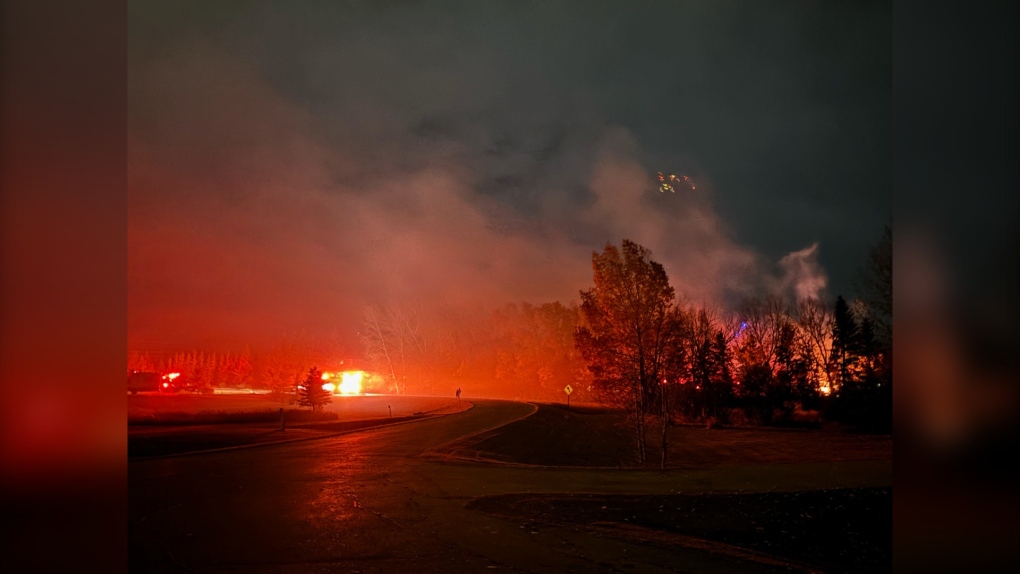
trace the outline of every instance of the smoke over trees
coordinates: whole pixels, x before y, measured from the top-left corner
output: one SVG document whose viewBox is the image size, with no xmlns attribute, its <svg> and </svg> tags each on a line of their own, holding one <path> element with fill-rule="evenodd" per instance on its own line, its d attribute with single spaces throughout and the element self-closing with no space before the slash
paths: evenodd
<svg viewBox="0 0 1020 574">
<path fill-rule="evenodd" d="M 528 303 L 508 304 L 498 310 L 456 309 L 448 307 L 427 308 L 421 304 L 377 304 L 366 307 L 360 333 L 369 367 L 385 379 L 385 391 L 399 393 L 445 393 L 447 388 L 468 387 L 474 396 L 499 396 L 524 399 L 555 400 L 562 397 L 562 388 L 568 384 L 576 387 L 582 397 L 585 393 L 587 374 L 572 338 L 578 319 L 578 307 L 553 302 L 537 306 Z"/>
<path fill-rule="evenodd" d="M 162 355 L 132 353 L 128 369 L 179 373 L 193 391 L 222 386 L 269 389 L 283 400 L 298 388 L 311 364 L 325 365 L 327 370 L 348 370 L 353 362 L 371 373 L 365 388 L 369 392 L 447 395 L 460 386 L 473 396 L 561 402 L 565 385 L 572 386 L 574 402 L 596 402 L 629 412 L 640 460 L 647 461 L 648 421 L 657 421 L 665 443 L 668 426 L 679 423 L 798 425 L 834 420 L 864 428 L 889 429 L 891 394 L 891 282 L 881 280 L 890 263 L 881 258 L 891 240 L 888 230 L 872 254 L 872 288 L 863 299 L 825 301 L 811 292 L 783 289 L 767 296 L 746 298 L 735 313 L 691 302 L 676 293 L 663 266 L 651 259 L 651 251 L 629 239 L 592 254 L 593 287 L 580 291 L 580 304 L 518 302 L 498 306 L 431 304 L 416 300 L 365 305 L 359 331 L 365 363 L 357 362 L 356 353 L 334 340 L 292 334 L 256 351 L 209 353 L 194 351 Z"/>
<path fill-rule="evenodd" d="M 667 427 L 677 421 L 740 422 L 792 424 L 819 417 L 822 410 L 831 418 L 868 428 L 888 430 L 891 379 L 890 348 L 882 346 L 866 304 L 858 299 L 852 306 L 840 295 L 831 310 L 819 298 L 803 298 L 794 306 L 777 295 L 747 299 L 733 320 L 722 320 L 707 310 L 678 300 L 662 266 L 650 259 L 650 251 L 626 239 L 621 249 L 608 243 L 602 253 L 593 253 L 593 287 L 581 292 L 581 319 L 575 341 L 592 375 L 596 396 L 601 402 L 628 410 L 634 423 L 639 461 L 647 460 L 646 418 L 658 416 L 662 436 L 662 467 L 666 467 Z"/>
</svg>

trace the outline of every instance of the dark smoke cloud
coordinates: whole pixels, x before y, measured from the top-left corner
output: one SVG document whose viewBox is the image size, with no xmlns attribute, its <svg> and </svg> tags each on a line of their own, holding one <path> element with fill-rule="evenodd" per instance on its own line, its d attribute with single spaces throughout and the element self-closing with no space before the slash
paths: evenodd
<svg viewBox="0 0 1020 574">
<path fill-rule="evenodd" d="M 135 6 L 130 53 L 129 330 L 133 349 L 267 344 L 285 332 L 345 332 L 353 347 L 363 305 L 374 302 L 413 299 L 450 303 L 571 300 L 590 283 L 590 252 L 629 237 L 651 249 L 680 292 L 695 300 L 726 304 L 767 284 L 772 261 L 826 238 L 818 226 L 843 200 L 802 201 L 807 186 L 784 182 L 775 205 L 746 217 L 733 205 L 752 204 L 774 184 L 761 179 L 802 160 L 811 167 L 790 177 L 815 179 L 830 195 L 847 182 L 823 180 L 846 167 L 795 156 L 805 148 L 783 121 L 814 122 L 813 144 L 835 139 L 826 130 L 869 111 L 871 91 L 844 104 L 811 94 L 812 66 L 860 50 L 859 42 L 833 46 L 816 62 L 800 53 L 812 36 L 792 40 L 748 26 L 734 6 L 691 3 L 658 18 L 686 17 L 685 34 L 654 24 L 659 8 L 582 11 L 539 5 L 415 7 L 375 3 L 310 7 L 291 3 Z M 816 251 L 784 260 L 782 273 L 808 285 L 824 275 Z M 698 190 L 659 193 L 653 172 L 683 169 L 697 181 Z M 873 193 L 848 204 L 878 228 L 886 215 Z M 881 10 L 861 9 L 856 26 L 881 33 Z M 773 227 L 755 237 L 743 230 L 795 216 L 801 227 Z M 781 31 L 799 27 L 790 13 L 772 13 Z M 757 89 L 760 97 L 734 101 L 733 90 Z M 872 239 L 864 237 L 836 244 L 845 252 Z M 757 56 L 776 77 L 769 80 L 752 66 Z M 756 45 L 769 46 L 775 53 L 751 56 Z M 871 68 L 851 62 L 843 75 Z M 717 149 L 723 139 L 732 143 L 732 151 Z M 757 167 L 744 181 L 733 175 Z M 813 15 L 831 27 L 831 15 Z"/>
</svg>

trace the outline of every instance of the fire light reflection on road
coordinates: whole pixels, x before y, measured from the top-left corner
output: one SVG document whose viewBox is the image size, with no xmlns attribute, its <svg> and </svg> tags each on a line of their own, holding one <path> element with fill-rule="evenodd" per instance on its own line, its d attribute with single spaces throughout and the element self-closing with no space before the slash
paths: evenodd
<svg viewBox="0 0 1020 574">
<path fill-rule="evenodd" d="M 359 498 L 359 490 L 367 487 L 362 472 L 367 462 L 368 448 L 372 442 L 368 433 L 355 433 L 345 437 L 345 439 L 332 445 L 325 453 L 315 458 L 309 475 L 320 478 L 316 481 L 317 490 L 314 500 L 308 507 L 308 518 L 315 526 L 324 530 L 340 527 L 351 533 L 351 522 L 355 522 L 365 514 Z"/>
</svg>

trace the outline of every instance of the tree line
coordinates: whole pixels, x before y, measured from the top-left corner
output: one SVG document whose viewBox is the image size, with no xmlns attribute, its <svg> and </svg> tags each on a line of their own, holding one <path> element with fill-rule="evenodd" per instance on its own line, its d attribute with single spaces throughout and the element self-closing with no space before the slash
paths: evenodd
<svg viewBox="0 0 1020 574">
<path fill-rule="evenodd" d="M 859 299 L 790 301 L 773 295 L 747 299 L 736 310 L 726 311 L 689 302 L 674 290 L 665 271 L 646 248 L 627 240 L 592 254 L 593 286 L 580 292 L 580 303 L 510 303 L 496 309 L 406 302 L 366 305 L 359 333 L 367 368 L 373 375 L 368 391 L 407 394 L 450 394 L 462 387 L 468 395 L 562 402 L 564 386 L 571 385 L 575 402 L 597 402 L 627 411 L 644 461 L 649 429 L 654 428 L 665 442 L 670 425 L 688 422 L 715 424 L 800 424 L 829 419 L 868 429 L 888 430 L 891 425 L 892 364 L 891 232 L 887 227 L 862 273 Z M 157 356 L 133 353 L 128 369 L 179 372 L 200 387 L 219 385 L 269 389 L 282 395 L 298 388 L 312 365 L 341 369 L 338 359 L 352 355 L 337 338 L 327 339 L 293 336 L 257 353 L 204 353 L 196 351 Z"/>
<path fill-rule="evenodd" d="M 847 301 L 841 296 L 832 301 L 813 299 L 789 301 L 774 295 L 748 299 L 733 312 L 689 303 L 675 293 L 663 268 L 642 245 L 625 240 L 621 247 L 607 245 L 602 253 L 593 253 L 593 287 L 581 292 L 581 304 L 508 304 L 499 309 L 458 309 L 414 303 L 366 306 L 361 338 L 369 365 L 387 381 L 385 392 L 442 394 L 460 386 L 475 395 L 562 401 L 566 384 L 575 389 L 574 399 L 612 405 L 632 412 L 636 432 L 643 443 L 645 418 L 654 417 L 669 422 L 706 422 L 710 424 L 799 424 L 824 418 L 870 428 L 888 428 L 891 385 L 891 234 L 889 229 L 874 250 L 863 278 L 869 296 Z"/>
<path fill-rule="evenodd" d="M 427 306 L 419 302 L 367 305 L 360 334 L 370 368 L 387 380 L 385 392 L 433 394 L 445 394 L 455 388 L 465 388 L 472 396 L 488 396 L 538 400 L 555 400 L 563 397 L 562 390 L 568 383 L 582 390 L 582 395 L 590 385 L 590 376 L 573 341 L 574 330 L 579 321 L 579 306 L 555 302 L 536 305 L 524 302 L 507 304 L 500 309 L 454 308 L 447 306 Z"/>
<path fill-rule="evenodd" d="M 128 358 L 128 371 L 155 372 L 163 374 L 172 373 L 179 373 L 184 384 L 197 391 L 210 390 L 215 386 L 234 387 L 248 387 L 253 375 L 252 357 L 249 349 L 239 353 L 208 353 L 200 351 L 179 352 L 170 354 L 163 354 L 132 352 Z"/>
<path fill-rule="evenodd" d="M 620 247 L 608 243 L 602 253 L 593 253 L 594 286 L 581 292 L 581 320 L 574 339 L 593 377 L 593 387 L 600 402 L 620 407 L 630 414 L 641 462 L 646 462 L 649 427 L 655 427 L 661 435 L 661 466 L 666 467 L 668 428 L 679 422 L 790 424 L 823 417 L 868 429 L 888 431 L 891 426 L 891 233 L 887 230 L 882 242 L 872 251 L 872 259 L 890 264 L 872 267 L 865 277 L 869 285 L 879 286 L 871 303 L 860 298 L 848 303 L 841 295 L 832 303 L 810 299 L 791 304 L 776 296 L 748 299 L 737 312 L 726 316 L 678 298 L 662 266 L 651 259 L 648 249 L 625 239 Z"/>
<path fill-rule="evenodd" d="M 170 353 L 133 352 L 128 355 L 128 371 L 157 372 L 163 374 L 175 372 L 180 374 L 180 383 L 187 389 L 199 392 L 211 392 L 213 387 L 247 388 L 268 390 L 281 398 L 297 391 L 307 375 L 310 366 L 321 365 L 339 370 L 344 367 L 343 361 L 349 358 L 351 353 L 336 337 L 320 338 L 299 334 L 291 334 L 282 337 L 272 346 L 254 351 L 247 348 L 239 352 L 225 352 L 219 353 L 194 350 Z"/>
</svg>

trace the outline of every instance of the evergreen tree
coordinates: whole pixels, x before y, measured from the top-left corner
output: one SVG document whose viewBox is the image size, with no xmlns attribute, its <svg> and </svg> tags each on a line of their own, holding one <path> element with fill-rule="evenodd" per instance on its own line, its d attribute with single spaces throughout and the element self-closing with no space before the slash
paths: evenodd
<svg viewBox="0 0 1020 574">
<path fill-rule="evenodd" d="M 878 357 L 878 348 L 875 334 L 874 321 L 868 316 L 864 316 L 860 322 L 858 334 L 857 349 L 860 359 L 862 368 L 863 382 L 868 386 L 876 384 L 876 365 Z"/>
<path fill-rule="evenodd" d="M 235 356 L 230 366 L 230 376 L 233 386 L 242 387 L 249 385 L 252 372 L 251 353 L 247 346 L 240 355 Z"/>
<path fill-rule="evenodd" d="M 843 297 L 839 296 L 836 300 L 833 317 L 832 346 L 833 364 L 835 379 L 838 384 L 836 392 L 849 392 L 855 383 L 854 370 L 857 363 L 857 351 L 859 343 L 859 326 L 857 321 Z"/>
<path fill-rule="evenodd" d="M 713 352 L 713 381 L 719 385 L 731 387 L 733 383 L 731 367 L 732 356 L 727 339 L 722 331 L 718 331 L 713 342 L 712 350 Z"/>
<path fill-rule="evenodd" d="M 724 332 L 718 331 L 712 343 L 711 352 L 711 370 L 710 379 L 715 403 L 713 407 L 716 416 L 727 412 L 733 403 L 734 393 L 731 369 L 731 354 Z"/>
<path fill-rule="evenodd" d="M 299 405 L 309 407 L 314 411 L 320 411 L 321 407 L 331 402 L 331 393 L 323 388 L 322 373 L 320 370 L 313 366 L 300 386 L 299 399 Z"/>
<path fill-rule="evenodd" d="M 798 351 L 797 330 L 792 322 L 782 324 L 776 350 L 777 364 L 778 368 L 772 386 L 769 390 L 769 398 L 774 407 L 779 409 L 784 417 L 788 417 L 793 411 L 797 403 L 803 400 L 809 387 L 807 363 Z"/>
</svg>

